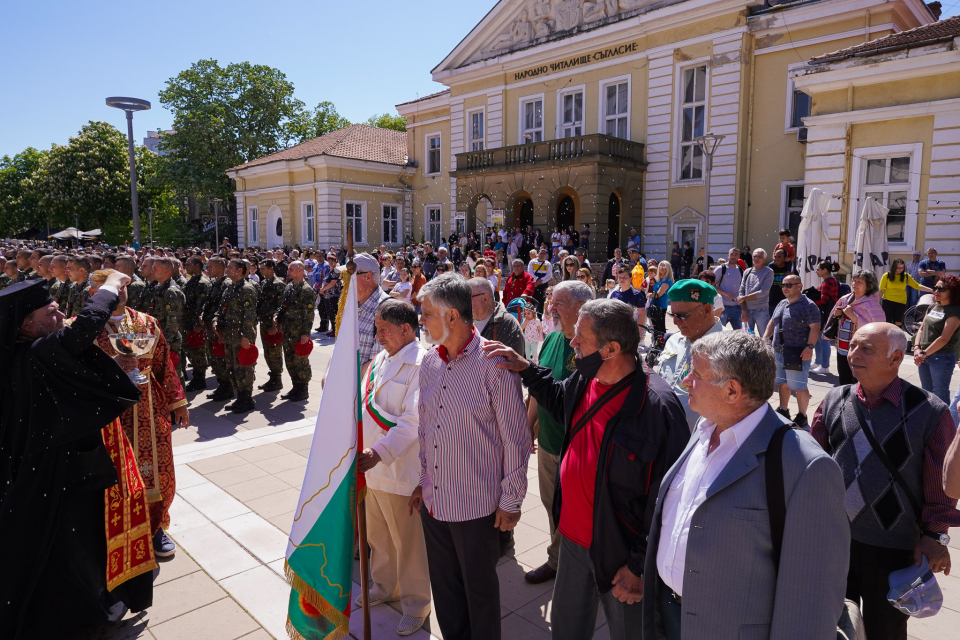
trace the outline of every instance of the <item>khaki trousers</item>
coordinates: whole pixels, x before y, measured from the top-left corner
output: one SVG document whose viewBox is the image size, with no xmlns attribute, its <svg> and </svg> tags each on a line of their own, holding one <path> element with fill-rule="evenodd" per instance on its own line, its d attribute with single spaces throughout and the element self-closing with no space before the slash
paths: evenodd
<svg viewBox="0 0 960 640">
<path fill-rule="evenodd" d="M 553 569 L 557 569 L 561 537 L 553 517 L 553 507 L 559 463 L 559 456 L 544 451 L 542 447 L 537 448 L 538 478 L 539 490 L 542 503 L 546 509 L 548 516 L 551 533 L 551 540 L 547 550 L 548 554 L 547 565 Z"/>
<path fill-rule="evenodd" d="M 368 488 L 365 501 L 368 542 L 371 549 L 371 575 L 373 593 L 386 596 L 387 600 L 394 601 L 399 600 L 404 615 L 415 617 L 428 617 L 431 607 L 431 590 L 427 557 L 421 518 L 416 513 L 408 515 L 408 497 Z"/>
</svg>

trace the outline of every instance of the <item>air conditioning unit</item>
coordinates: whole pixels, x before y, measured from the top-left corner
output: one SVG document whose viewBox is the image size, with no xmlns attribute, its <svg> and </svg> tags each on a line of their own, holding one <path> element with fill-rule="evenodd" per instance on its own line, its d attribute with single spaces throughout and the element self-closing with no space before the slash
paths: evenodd
<svg viewBox="0 0 960 640">
<path fill-rule="evenodd" d="M 798 142 L 806 144 L 808 140 L 808 131 L 807 127 L 800 127 L 797 131 L 797 138 Z"/>
</svg>

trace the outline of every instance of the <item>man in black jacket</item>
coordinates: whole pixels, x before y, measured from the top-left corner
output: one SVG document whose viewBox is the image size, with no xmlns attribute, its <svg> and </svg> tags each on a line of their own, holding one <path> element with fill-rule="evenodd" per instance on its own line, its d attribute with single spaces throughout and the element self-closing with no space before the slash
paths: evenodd
<svg viewBox="0 0 960 640">
<path fill-rule="evenodd" d="M 532 364 L 501 344 L 485 345 L 488 357 L 501 356 L 507 360 L 498 366 L 519 372 L 532 397 L 565 428 L 553 513 L 562 538 L 552 609 L 553 640 L 592 639 L 598 605 L 603 604 L 612 639 L 641 638 L 642 571 L 647 550 L 646 543 L 661 479 L 684 449 L 690 434 L 680 402 L 662 379 L 647 370 L 637 358 L 639 334 L 632 307 L 618 300 L 602 299 L 588 302 L 581 306 L 572 341 L 577 371 L 561 382 L 554 379 L 550 370 Z"/>
</svg>

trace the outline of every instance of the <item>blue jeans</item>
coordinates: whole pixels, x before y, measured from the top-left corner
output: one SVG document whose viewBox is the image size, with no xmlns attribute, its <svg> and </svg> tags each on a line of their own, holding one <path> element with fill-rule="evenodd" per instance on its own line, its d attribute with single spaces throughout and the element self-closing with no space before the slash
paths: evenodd
<svg viewBox="0 0 960 640">
<path fill-rule="evenodd" d="M 956 362 L 955 354 L 937 352 L 927 357 L 919 367 L 919 374 L 922 388 L 931 392 L 946 403 L 950 403 L 950 384 Z"/>
<path fill-rule="evenodd" d="M 748 309 L 748 325 L 749 329 L 754 330 L 757 335 L 762 337 L 770 320 L 770 313 L 768 308 L 761 308 L 757 309 Z"/>
<path fill-rule="evenodd" d="M 814 360 L 817 365 L 827 368 L 829 368 L 831 355 L 831 341 L 821 337 L 815 345 L 815 353 Z"/>
<path fill-rule="evenodd" d="M 960 425 L 960 414 L 958 414 L 957 405 L 960 400 L 960 389 L 959 387 L 956 393 L 951 401 L 950 407 L 950 411 L 955 424 L 956 425 Z"/>
<path fill-rule="evenodd" d="M 907 307 L 908 309 L 916 305 L 920 295 L 920 291 L 912 288 L 913 287 L 906 287 L 907 301 Z"/>
<path fill-rule="evenodd" d="M 725 306 L 722 314 L 720 318 L 721 325 L 729 324 L 732 330 L 740 330 L 742 327 L 742 309 L 738 304 L 736 306 Z"/>
</svg>

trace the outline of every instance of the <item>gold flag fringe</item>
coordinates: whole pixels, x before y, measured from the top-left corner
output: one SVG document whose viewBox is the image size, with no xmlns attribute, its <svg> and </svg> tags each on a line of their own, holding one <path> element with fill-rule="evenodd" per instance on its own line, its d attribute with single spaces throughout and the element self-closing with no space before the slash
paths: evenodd
<svg viewBox="0 0 960 640">
<path fill-rule="evenodd" d="M 335 630 L 326 636 L 324 640 L 338 640 L 349 635 L 349 617 L 329 603 L 301 578 L 296 573 L 284 559 L 284 576 L 288 584 L 335 626 Z M 293 626 L 288 617 L 286 629 L 292 640 L 306 640 Z"/>
<path fill-rule="evenodd" d="M 338 309 L 335 321 L 336 333 L 338 335 L 347 298 L 347 293 L 350 285 L 351 275 L 345 268 L 341 273 L 342 287 L 341 294 L 338 303 Z"/>
</svg>

